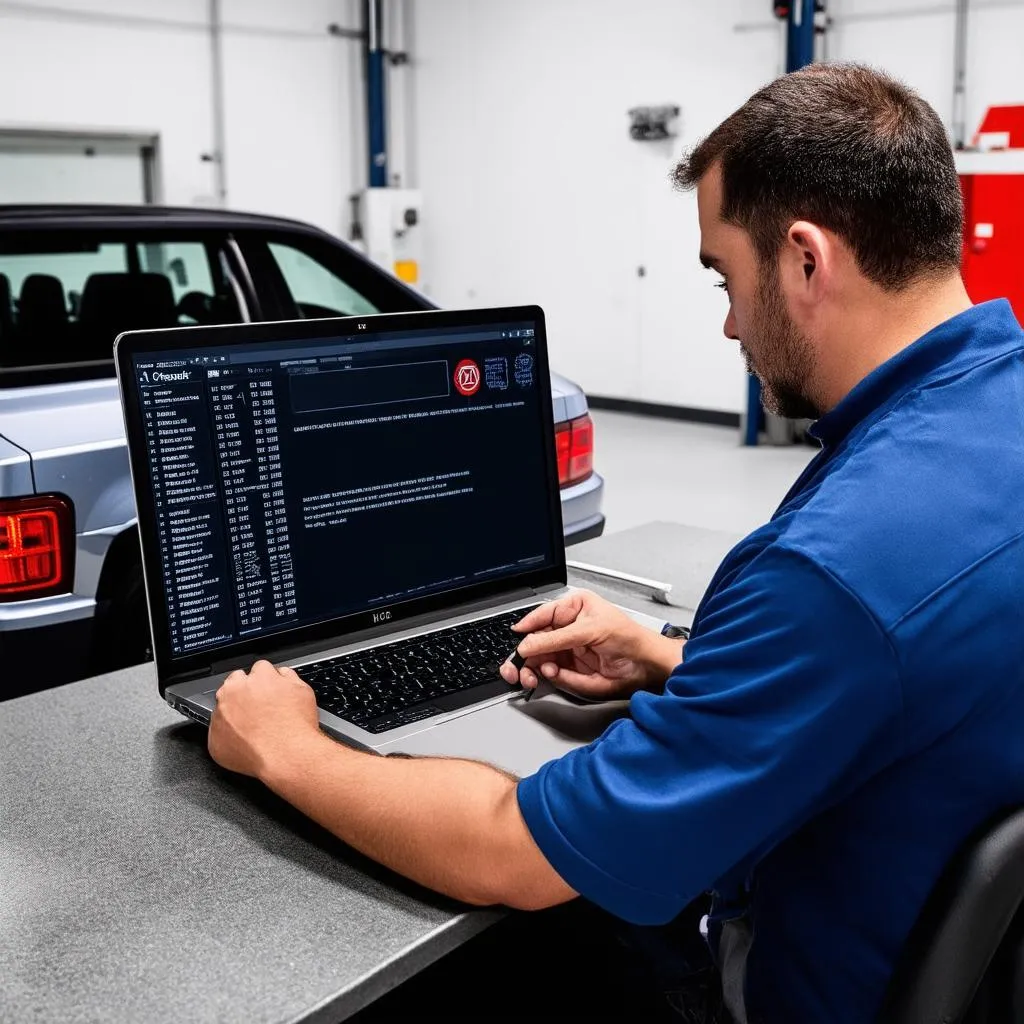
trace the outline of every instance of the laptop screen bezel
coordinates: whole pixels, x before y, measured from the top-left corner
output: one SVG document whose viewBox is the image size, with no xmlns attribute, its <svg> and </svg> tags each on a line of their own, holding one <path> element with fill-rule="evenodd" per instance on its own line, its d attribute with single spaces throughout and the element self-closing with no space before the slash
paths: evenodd
<svg viewBox="0 0 1024 1024">
<path fill-rule="evenodd" d="M 155 504 L 150 484 L 142 415 L 134 367 L 135 358 L 147 354 L 259 343 L 291 343 L 351 336 L 364 343 L 380 332 L 482 327 L 500 323 L 532 321 L 536 324 L 535 351 L 539 387 L 551 387 L 543 311 L 537 305 L 460 311 L 418 311 L 323 319 L 216 326 L 195 326 L 121 333 L 115 341 L 114 354 L 127 438 L 153 639 L 152 643 L 161 694 L 173 682 L 246 665 L 284 650 L 303 649 L 312 645 L 339 646 L 355 635 L 396 630 L 402 622 L 452 607 L 518 591 L 566 583 L 566 566 L 551 394 L 540 396 L 540 411 L 545 439 L 545 473 L 553 564 L 543 568 L 390 604 L 391 617 L 386 627 L 374 626 L 372 610 L 362 611 L 174 657 L 171 649 L 167 608 L 160 582 L 163 578 Z M 514 501 L 518 481 L 510 466 L 508 496 Z"/>
</svg>

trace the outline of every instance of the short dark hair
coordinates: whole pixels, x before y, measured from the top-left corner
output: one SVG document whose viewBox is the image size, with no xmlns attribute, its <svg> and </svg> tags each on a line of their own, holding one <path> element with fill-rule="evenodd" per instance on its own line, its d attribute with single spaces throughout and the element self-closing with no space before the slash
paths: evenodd
<svg viewBox="0 0 1024 1024">
<path fill-rule="evenodd" d="M 672 175 L 679 188 L 693 188 L 713 164 L 721 164 L 723 187 L 721 218 L 746 229 L 762 261 L 775 257 L 794 219 L 805 219 L 837 234 L 851 248 L 862 274 L 888 290 L 897 291 L 918 279 L 960 267 L 964 205 L 948 138 L 936 111 L 909 87 L 887 75 L 861 64 L 814 64 L 779 78 L 762 88 L 683 158 Z"/>
</svg>

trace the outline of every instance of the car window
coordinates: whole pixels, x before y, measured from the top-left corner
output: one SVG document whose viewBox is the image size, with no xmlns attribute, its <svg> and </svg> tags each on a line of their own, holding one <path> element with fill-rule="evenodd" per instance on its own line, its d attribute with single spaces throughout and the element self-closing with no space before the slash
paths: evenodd
<svg viewBox="0 0 1024 1024">
<path fill-rule="evenodd" d="M 336 273 L 310 254 L 285 243 L 274 241 L 267 246 L 282 275 L 298 310 L 304 318 L 314 318 L 344 315 L 363 315 L 381 312 L 379 308 Z"/>
<path fill-rule="evenodd" d="M 126 250 L 124 244 L 98 244 L 90 252 L 0 253 L 0 274 L 6 275 L 15 311 L 21 303 L 21 298 L 26 292 L 26 281 L 30 278 L 37 279 L 28 283 L 26 309 L 29 317 L 42 311 L 41 306 L 48 298 L 52 307 L 49 311 L 54 317 L 58 316 L 58 294 L 54 287 L 47 291 L 46 283 L 38 278 L 56 277 L 60 283 L 65 311 L 74 313 L 86 280 L 92 273 L 123 273 L 127 271 Z"/>
<path fill-rule="evenodd" d="M 225 260 L 214 242 L 197 239 L 171 239 L 148 236 L 129 238 L 68 231 L 55 232 L 39 231 L 0 237 L 0 374 L 13 368 L 66 366 L 111 360 L 113 341 L 119 332 L 135 329 L 238 322 L 242 316 Z"/>
<path fill-rule="evenodd" d="M 176 305 L 192 293 L 197 293 L 204 299 L 212 298 L 215 290 L 206 249 L 201 242 L 147 242 L 139 245 L 141 267 L 143 271 L 162 274 L 168 278 Z M 186 317 L 192 319 L 187 312 Z"/>
</svg>

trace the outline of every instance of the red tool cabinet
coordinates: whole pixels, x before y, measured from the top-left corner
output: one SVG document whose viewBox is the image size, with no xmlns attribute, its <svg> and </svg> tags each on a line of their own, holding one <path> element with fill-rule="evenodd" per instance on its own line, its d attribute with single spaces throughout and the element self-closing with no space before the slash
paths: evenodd
<svg viewBox="0 0 1024 1024">
<path fill-rule="evenodd" d="M 973 141 L 979 149 L 957 152 L 956 160 L 965 202 L 965 221 L 962 272 L 969 295 L 975 303 L 1002 296 L 1009 299 L 1020 322 L 1024 323 L 1024 110 L 1023 106 L 991 107 Z"/>
</svg>

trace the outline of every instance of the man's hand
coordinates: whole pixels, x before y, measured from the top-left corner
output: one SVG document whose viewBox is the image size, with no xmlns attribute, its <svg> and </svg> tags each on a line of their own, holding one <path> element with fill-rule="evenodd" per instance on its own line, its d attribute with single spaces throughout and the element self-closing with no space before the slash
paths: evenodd
<svg viewBox="0 0 1024 1024">
<path fill-rule="evenodd" d="M 238 670 L 227 677 L 216 694 L 216 707 L 211 720 L 208 739 L 209 753 L 218 764 L 230 770 L 259 778 L 265 778 L 268 766 L 287 756 L 287 751 L 317 742 L 321 737 L 314 691 L 289 667 L 276 668 L 268 661 L 257 661 L 248 673 Z"/>
<path fill-rule="evenodd" d="M 681 661 L 681 644 L 645 628 L 609 602 L 588 591 L 577 591 L 564 598 L 536 609 L 512 628 L 526 635 L 517 648 L 527 662 L 519 673 L 509 661 L 501 666 L 501 676 L 510 684 L 520 683 L 531 690 L 539 684 L 538 674 L 560 688 L 589 699 L 613 699 L 626 697 L 641 689 L 660 690 L 676 665 Z"/>
</svg>

